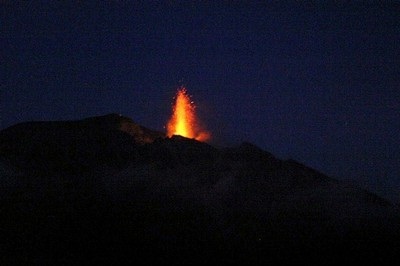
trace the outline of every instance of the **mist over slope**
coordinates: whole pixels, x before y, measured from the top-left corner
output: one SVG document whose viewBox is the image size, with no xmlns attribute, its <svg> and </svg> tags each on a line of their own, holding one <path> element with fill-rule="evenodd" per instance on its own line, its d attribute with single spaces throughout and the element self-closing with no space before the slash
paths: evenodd
<svg viewBox="0 0 400 266">
<path fill-rule="evenodd" d="M 164 134 L 138 125 L 128 118 L 112 114 L 78 121 L 30 122 L 16 125 L 0 131 L 0 180 L 1 184 L 0 241 L 6 262 L 22 261 L 39 264 L 48 263 L 117 262 L 235 262 L 302 261 L 315 262 L 348 260 L 343 256 L 350 256 L 355 261 L 373 253 L 376 260 L 397 256 L 400 237 L 400 213 L 398 207 L 372 193 L 342 183 L 297 162 L 281 160 L 249 143 L 242 143 L 239 147 L 221 148 L 178 136 L 167 138 Z"/>
</svg>

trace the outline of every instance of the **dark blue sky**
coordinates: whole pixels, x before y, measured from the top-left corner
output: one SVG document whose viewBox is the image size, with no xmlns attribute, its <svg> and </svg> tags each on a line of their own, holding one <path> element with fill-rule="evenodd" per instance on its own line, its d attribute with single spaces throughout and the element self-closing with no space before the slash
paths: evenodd
<svg viewBox="0 0 400 266">
<path fill-rule="evenodd" d="M 171 100 L 182 79 L 196 102 L 203 121 L 212 133 L 214 144 L 233 145 L 245 140 L 253 143 L 281 158 L 293 158 L 341 180 L 348 180 L 399 202 L 400 180 L 400 4 L 396 1 L 384 4 L 334 3 L 318 5 L 289 2 L 282 4 L 230 4 L 226 1 L 215 4 L 183 3 L 145 4 L 134 1 L 103 1 L 99 3 L 83 1 L 6 1 L 1 1 L 1 118 L 1 129 L 22 121 L 76 119 L 115 112 L 128 116 L 146 127 L 162 130 L 170 114 Z"/>
</svg>

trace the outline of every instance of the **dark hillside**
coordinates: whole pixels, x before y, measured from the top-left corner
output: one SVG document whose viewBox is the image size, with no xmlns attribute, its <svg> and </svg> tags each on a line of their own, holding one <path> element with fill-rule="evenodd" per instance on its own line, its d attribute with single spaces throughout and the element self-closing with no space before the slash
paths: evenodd
<svg viewBox="0 0 400 266">
<path fill-rule="evenodd" d="M 147 129 L 134 123 L 131 119 L 114 114 L 77 121 L 57 122 L 32 122 L 16 125 L 0 132 L 0 229 L 1 258 L 5 263 L 54 264 L 146 262 L 180 263 L 279 262 L 317 263 L 334 262 L 356 262 L 368 258 L 372 261 L 381 261 L 398 256 L 400 236 L 400 216 L 398 207 L 372 193 L 347 185 L 292 160 L 281 160 L 249 143 L 229 148 L 216 148 L 208 144 L 177 136 L 166 138 L 163 133 Z"/>
</svg>

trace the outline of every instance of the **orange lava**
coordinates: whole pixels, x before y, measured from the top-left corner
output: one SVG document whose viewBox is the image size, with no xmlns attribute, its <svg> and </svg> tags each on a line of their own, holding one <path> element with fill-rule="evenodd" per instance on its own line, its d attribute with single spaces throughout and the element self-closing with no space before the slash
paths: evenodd
<svg viewBox="0 0 400 266">
<path fill-rule="evenodd" d="M 180 135 L 184 137 L 191 138 L 195 139 L 199 141 L 206 141 L 210 139 L 210 133 L 200 128 L 199 121 L 196 115 L 195 108 L 196 108 L 193 102 L 187 92 L 186 88 L 182 86 L 179 88 L 175 97 L 175 102 L 173 108 L 173 113 L 167 125 L 167 133 L 168 137 L 175 135 Z"/>
</svg>

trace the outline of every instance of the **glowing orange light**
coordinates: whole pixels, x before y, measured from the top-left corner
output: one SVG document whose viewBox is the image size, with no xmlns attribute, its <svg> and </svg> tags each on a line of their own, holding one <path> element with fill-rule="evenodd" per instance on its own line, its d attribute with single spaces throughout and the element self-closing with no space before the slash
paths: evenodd
<svg viewBox="0 0 400 266">
<path fill-rule="evenodd" d="M 173 135 L 180 135 L 189 138 L 193 138 L 200 141 L 206 141 L 210 138 L 210 134 L 199 126 L 199 121 L 197 117 L 196 118 L 195 106 L 193 102 L 187 92 L 186 88 L 182 86 L 179 88 L 175 97 L 175 102 L 173 108 L 173 113 L 167 125 L 167 134 L 170 138 Z"/>
</svg>

